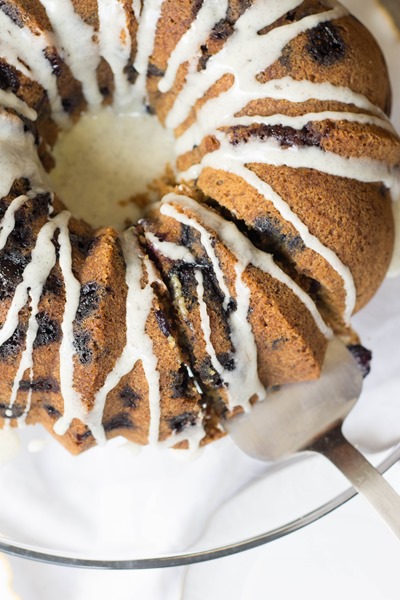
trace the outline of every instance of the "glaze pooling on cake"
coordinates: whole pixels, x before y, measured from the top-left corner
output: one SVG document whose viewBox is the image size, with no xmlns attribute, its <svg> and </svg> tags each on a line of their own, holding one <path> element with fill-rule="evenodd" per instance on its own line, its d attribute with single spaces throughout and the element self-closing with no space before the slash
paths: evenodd
<svg viewBox="0 0 400 600">
<path fill-rule="evenodd" d="M 388 190 L 399 177 L 400 143 L 385 113 L 390 95 L 382 59 L 372 40 L 336 1 L 238 2 L 150 0 L 135 2 L 99 0 L 96 10 L 84 0 L 36 0 L 28 5 L 12 0 L 0 6 L 0 172 L 0 268 L 2 277 L 15 278 L 14 291 L 2 293 L 0 307 L 0 344 L 5 358 L 0 363 L 0 413 L 4 426 L 40 421 L 75 453 L 118 433 L 140 443 L 196 443 L 220 436 L 219 418 L 265 397 L 267 386 L 318 376 L 330 329 L 347 336 L 350 315 L 371 297 L 388 267 L 393 239 L 393 227 Z M 141 224 L 120 234 L 105 228 L 95 230 L 71 217 L 48 187 L 38 155 L 44 159 L 55 138 L 55 128 L 73 123 L 83 109 L 95 110 L 104 103 L 126 113 L 140 106 L 157 116 L 176 137 L 176 179 L 184 184 L 162 201 Z M 41 316 L 59 323 L 60 334 L 41 346 L 37 342 Z M 307 204 L 292 189 L 299 176 L 312 183 Z M 83 289 L 92 289 L 93 301 L 82 317 L 81 303 Z M 39 198 L 47 194 L 48 215 L 34 210 Z M 383 86 L 373 86 L 366 63 L 374 66 Z M 23 259 L 8 258 L 22 243 Z M 350 227 L 346 244 L 342 244 L 342 230 Z M 22 210 L 31 216 L 23 225 Z M 305 59 L 299 67 L 297 54 Z"/>
</svg>

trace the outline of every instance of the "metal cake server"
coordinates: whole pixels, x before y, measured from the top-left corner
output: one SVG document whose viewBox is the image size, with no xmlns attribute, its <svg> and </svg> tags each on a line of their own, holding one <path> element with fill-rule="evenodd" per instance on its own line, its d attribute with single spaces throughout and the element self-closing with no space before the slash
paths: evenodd
<svg viewBox="0 0 400 600">
<path fill-rule="evenodd" d="M 224 426 L 235 442 L 245 453 L 260 460 L 269 461 L 279 460 L 299 451 L 312 451 L 320 453 L 330 460 L 347 478 L 358 492 L 364 496 L 381 516 L 398 538 L 400 538 L 400 497 L 381 475 L 354 446 L 345 439 L 341 430 L 343 421 L 355 404 L 361 392 L 362 386 L 362 375 L 356 361 L 341 341 L 335 339 L 329 342 L 326 356 L 320 379 L 313 381 L 286 385 L 271 393 L 263 402 L 258 403 L 248 412 L 225 421 Z"/>
</svg>

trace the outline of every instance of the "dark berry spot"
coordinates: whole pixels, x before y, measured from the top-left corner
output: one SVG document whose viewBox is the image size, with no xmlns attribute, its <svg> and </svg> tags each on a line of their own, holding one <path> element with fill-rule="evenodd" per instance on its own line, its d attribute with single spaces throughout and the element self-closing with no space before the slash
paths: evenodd
<svg viewBox="0 0 400 600">
<path fill-rule="evenodd" d="M 50 417 L 54 418 L 58 418 L 62 415 L 61 414 L 56 408 L 51 405 L 47 404 L 44 404 L 43 407 L 46 411 Z"/>
<path fill-rule="evenodd" d="M 381 184 L 379 186 L 379 190 L 380 196 L 384 198 L 388 195 L 390 191 L 388 187 L 385 186 L 387 185 Z"/>
<path fill-rule="evenodd" d="M 349 350 L 352 354 L 356 361 L 359 368 L 362 373 L 364 379 L 369 373 L 371 368 L 372 352 L 361 345 L 357 344 L 353 345 L 349 345 L 347 346 Z"/>
<path fill-rule="evenodd" d="M 59 77 L 62 73 L 63 61 L 54 48 L 46 48 L 44 52 L 46 58 L 49 62 L 51 66 L 53 74 Z"/>
<path fill-rule="evenodd" d="M 155 115 L 156 113 L 154 108 L 148 104 L 146 104 L 145 109 L 147 114 L 151 115 Z"/>
<path fill-rule="evenodd" d="M 222 384 L 222 382 L 219 374 L 217 373 L 212 365 L 210 357 L 206 356 L 201 362 L 198 368 L 199 376 L 200 380 L 205 384 L 209 385 L 213 387 L 220 387 Z"/>
<path fill-rule="evenodd" d="M 181 224 L 181 235 L 180 242 L 182 246 L 189 247 L 194 243 L 195 239 L 194 232 L 193 228 L 185 224 Z"/>
<path fill-rule="evenodd" d="M 40 312 L 36 315 L 36 319 L 39 325 L 36 338 L 33 347 L 35 348 L 43 346 L 59 341 L 61 337 L 61 330 L 60 326 L 58 322 L 50 318 L 46 312 Z"/>
<path fill-rule="evenodd" d="M 197 417 L 196 413 L 190 412 L 185 412 L 177 416 L 168 419 L 169 426 L 174 432 L 179 433 L 183 431 L 187 426 L 194 426 L 196 423 Z"/>
<path fill-rule="evenodd" d="M 345 42 L 341 36 L 338 27 L 329 22 L 324 22 L 307 32 L 308 42 L 306 49 L 312 58 L 318 63 L 326 67 L 331 66 L 344 58 L 346 50 Z"/>
<path fill-rule="evenodd" d="M 291 236 L 286 234 L 281 231 L 281 225 L 277 220 L 264 215 L 263 215 L 256 218 L 254 222 L 254 228 L 256 232 L 261 234 L 257 240 L 265 250 L 273 253 L 279 250 L 282 246 L 287 248 L 290 251 L 302 251 L 304 248 L 304 243 L 300 236 Z"/>
<path fill-rule="evenodd" d="M 16 419 L 20 417 L 24 414 L 25 409 L 21 406 L 15 403 L 14 403 L 12 407 L 10 408 L 8 404 L 2 403 L 0 403 L 0 417 L 4 419 Z"/>
<path fill-rule="evenodd" d="M 136 408 L 140 399 L 140 397 L 130 386 L 126 385 L 121 391 L 119 395 L 123 402 L 123 405 L 128 408 Z"/>
<path fill-rule="evenodd" d="M 250 126 L 232 126 L 229 133 L 229 140 L 232 145 L 236 145 L 240 143 L 247 143 L 251 137 L 255 137 L 263 141 L 269 138 L 273 138 L 284 148 L 296 146 L 301 147 L 319 147 L 323 136 L 321 132 L 313 128 L 313 124 L 308 124 L 299 130 L 289 126 L 279 125 L 274 125 L 257 124 Z M 327 130 L 326 134 L 330 133 Z"/>
<path fill-rule="evenodd" d="M 88 429 L 82 433 L 78 432 L 74 433 L 74 437 L 75 437 L 77 443 L 80 444 L 89 438 L 93 437 L 92 436 L 92 434 L 90 430 Z"/>
<path fill-rule="evenodd" d="M 233 359 L 230 353 L 220 353 L 216 355 L 219 362 L 226 370 L 231 371 L 235 370 L 236 367 L 234 357 Z"/>
<path fill-rule="evenodd" d="M 76 315 L 76 321 L 81 322 L 85 319 L 98 308 L 100 302 L 102 289 L 97 282 L 89 282 L 81 286 L 79 304 Z"/>
<path fill-rule="evenodd" d="M 3 251 L 0 261 L 0 300 L 3 300 L 11 296 L 20 282 L 21 282 L 23 273 L 29 261 L 29 259 L 16 248 L 9 250 Z"/>
<path fill-rule="evenodd" d="M 165 71 L 159 68 L 155 65 L 151 63 L 149 63 L 147 73 L 148 76 L 161 77 L 162 77 L 165 75 Z"/>
<path fill-rule="evenodd" d="M 78 249 L 83 256 L 87 256 L 90 252 L 95 242 L 93 238 L 88 237 L 79 235 L 72 233 L 70 233 L 70 238 L 71 244 L 74 248 Z"/>
<path fill-rule="evenodd" d="M 100 92 L 103 97 L 106 98 L 111 94 L 109 87 L 105 86 L 101 86 L 103 87 L 100 87 Z"/>
<path fill-rule="evenodd" d="M 3 218 L 6 211 L 9 205 L 5 198 L 1 198 L 0 201 L 0 218 Z"/>
<path fill-rule="evenodd" d="M 56 296 L 59 296 L 63 287 L 63 283 L 62 280 L 53 273 L 51 273 L 47 279 L 45 284 L 43 288 L 43 295 L 48 294 L 52 294 Z"/>
<path fill-rule="evenodd" d="M 52 377 L 44 378 L 42 377 L 32 381 L 32 382 L 25 380 L 21 380 L 19 385 L 19 389 L 23 391 L 27 391 L 31 390 L 34 392 L 57 393 L 60 391 L 58 382 Z"/>
<path fill-rule="evenodd" d="M 14 69 L 7 64 L 0 61 L 0 89 L 13 91 L 13 94 L 17 92 L 20 86 L 20 82 L 16 73 Z"/>
<path fill-rule="evenodd" d="M 271 346 L 272 350 L 281 350 L 283 345 L 287 342 L 287 338 L 283 337 L 280 337 L 273 340 Z"/>
<path fill-rule="evenodd" d="M 18 27 L 22 29 L 25 25 L 18 8 L 18 3 L 16 6 L 10 3 L 3 0 L 1 3 L 1 9 Z"/>
<path fill-rule="evenodd" d="M 203 282 L 206 300 L 207 304 L 211 304 L 215 310 L 219 310 L 220 307 L 224 299 L 223 291 L 220 289 L 218 281 L 212 268 L 208 268 L 203 270 Z"/>
<path fill-rule="evenodd" d="M 199 60 L 199 66 L 200 70 L 205 70 L 207 65 L 207 63 L 211 55 L 208 50 L 208 46 L 204 44 L 200 46 L 201 54 L 201 56 Z"/>
<path fill-rule="evenodd" d="M 128 65 L 124 67 L 124 72 L 126 75 L 129 82 L 129 83 L 134 84 L 138 76 L 138 72 L 133 65 Z"/>
<path fill-rule="evenodd" d="M 91 340 L 92 342 L 92 337 L 89 331 L 80 329 L 74 331 L 74 338 L 73 345 L 79 360 L 81 364 L 86 365 L 91 363 L 93 356 L 90 346 Z"/>
<path fill-rule="evenodd" d="M 49 206 L 50 206 L 52 202 L 51 195 L 47 193 L 42 193 L 44 194 L 39 194 L 34 197 L 32 204 L 32 213 L 31 213 L 33 221 L 48 214 L 49 210 Z"/>
<path fill-rule="evenodd" d="M 25 341 L 26 332 L 24 326 L 20 323 L 17 328 L 14 332 L 13 335 L 0 346 L 0 360 L 5 360 L 10 357 L 13 357 L 19 354 Z"/>
<path fill-rule="evenodd" d="M 15 217 L 15 226 L 13 230 L 10 234 L 8 238 L 8 245 L 14 248 L 18 248 L 22 251 L 27 249 L 29 250 L 32 246 L 32 229 L 30 224 L 27 218 L 26 211 L 22 209 L 18 211 Z"/>
<path fill-rule="evenodd" d="M 117 429 L 134 429 L 135 427 L 130 418 L 129 414 L 125 413 L 120 414 L 115 416 L 105 423 L 103 424 L 105 432 L 108 432 Z"/>
<path fill-rule="evenodd" d="M 62 98 L 62 105 L 66 113 L 70 114 L 74 112 L 77 107 L 80 100 L 79 98 L 69 97 L 71 98 Z"/>
<path fill-rule="evenodd" d="M 192 265 L 187 265 L 182 263 L 178 265 L 171 270 L 171 275 L 175 274 L 178 276 L 181 286 L 181 293 L 185 300 L 185 304 L 188 310 L 191 310 L 192 306 L 196 303 L 196 281 L 194 276 L 193 267 Z"/>
<path fill-rule="evenodd" d="M 190 377 L 186 366 L 182 364 L 178 371 L 174 372 L 171 372 L 172 382 L 172 398 L 183 398 L 191 395 L 189 389 Z"/>
<path fill-rule="evenodd" d="M 159 327 L 161 331 L 164 335 L 165 337 L 169 337 L 171 333 L 168 321 L 164 311 L 160 310 L 155 311 L 155 316 Z"/>
<path fill-rule="evenodd" d="M 218 40 L 225 40 L 231 35 L 233 31 L 233 27 L 231 23 L 226 19 L 222 19 L 217 23 L 215 24 L 212 30 L 210 35 L 211 39 Z"/>
</svg>

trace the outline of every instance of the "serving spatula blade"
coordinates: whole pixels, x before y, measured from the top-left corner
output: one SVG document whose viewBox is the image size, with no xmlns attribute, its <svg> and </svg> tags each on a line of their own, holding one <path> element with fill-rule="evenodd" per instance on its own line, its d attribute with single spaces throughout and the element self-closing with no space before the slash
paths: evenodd
<svg viewBox="0 0 400 600">
<path fill-rule="evenodd" d="M 246 454 L 265 461 L 276 461 L 303 450 L 319 452 L 331 461 L 348 479 L 357 491 L 365 497 L 385 521 L 396 535 L 400 539 L 400 497 L 364 456 L 345 439 L 341 431 L 343 421 L 355 404 L 362 390 L 362 374 L 355 360 L 344 344 L 339 339 L 333 339 L 329 343 L 320 379 L 313 381 L 285 385 L 269 393 L 266 399 L 252 407 L 250 411 L 227 420 L 224 426 L 235 442 Z"/>
</svg>

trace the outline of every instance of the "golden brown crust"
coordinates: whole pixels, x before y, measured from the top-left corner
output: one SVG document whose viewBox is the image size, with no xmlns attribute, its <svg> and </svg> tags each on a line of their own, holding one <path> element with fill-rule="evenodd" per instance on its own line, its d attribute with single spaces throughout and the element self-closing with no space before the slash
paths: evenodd
<svg viewBox="0 0 400 600">
<path fill-rule="evenodd" d="M 318 329 L 312 316 L 292 290 L 269 274 L 250 264 L 245 270 L 242 278 L 250 293 L 250 305 L 249 318 L 257 347 L 259 376 L 264 385 L 268 386 L 318 377 L 326 345 L 326 339 Z M 193 370 L 215 401 L 216 393 L 224 404 L 228 405 L 226 389 L 211 361 L 205 340 L 196 281 L 192 267 L 166 257 L 150 242 L 153 257 L 169 287 L 185 345 L 190 353 Z M 204 291 L 203 300 L 206 304 L 210 322 L 211 342 L 220 363 L 225 366 L 235 361 L 235 349 L 232 342 L 229 320 L 221 305 L 220 293 L 209 263 L 210 259 L 195 229 L 185 226 L 183 234 L 180 224 L 175 220 L 157 213 L 141 223 L 144 229 L 163 241 L 187 247 L 199 265 L 203 265 L 202 272 Z M 242 302 L 243 298 L 237 297 L 235 284 L 237 277 L 235 267 L 238 259 L 226 245 L 216 231 L 206 226 L 212 238 L 212 243 L 233 302 Z M 198 218 L 185 208 L 185 214 L 190 218 Z"/>
<path fill-rule="evenodd" d="M 228 369 L 236 356 L 229 323 L 207 254 L 196 232 L 185 229 L 156 210 L 134 233 L 140 237 L 142 267 L 149 256 L 158 266 L 145 331 L 153 345 L 160 381 L 160 441 L 188 429 L 203 417 L 205 433 L 202 444 L 222 436 L 219 419 L 228 409 L 228 391 L 212 364 L 203 331 L 194 271 L 164 257 L 144 239 L 147 231 L 179 246 L 183 238 L 203 269 L 204 295 L 210 322 L 210 341 L 220 362 Z M 356 311 L 368 301 L 379 286 L 390 262 L 394 233 L 390 194 L 381 183 L 365 183 L 324 174 L 314 169 L 296 169 L 257 163 L 245 165 L 280 196 L 311 232 L 349 268 L 356 284 Z M 74 385 L 88 411 L 93 407 L 95 397 L 115 365 L 126 342 L 126 268 L 118 234 L 108 227 L 94 231 L 87 225 L 72 218 L 70 228 L 74 274 L 81 287 L 80 301 L 74 324 Z M 222 165 L 218 169 L 204 168 L 198 179 L 178 189 L 238 223 L 258 247 L 274 254 L 277 263 L 314 299 L 327 322 L 339 333 L 351 335 L 341 317 L 346 302 L 342 278 L 318 253 L 306 247 L 297 230 L 278 213 L 272 202 Z M 392 97 L 383 56 L 373 38 L 354 17 L 345 16 L 302 33 L 285 47 L 278 60 L 257 75 L 260 82 L 287 77 L 350 88 L 389 114 Z M 250 292 L 249 319 L 257 347 L 259 377 L 266 386 L 318 377 L 327 342 L 297 295 L 272 276 L 249 263 L 242 276 Z M 31 401 L 27 423 L 41 423 L 54 436 L 53 425 L 63 413 L 59 354 L 66 297 L 62 273 L 58 261 L 51 272 L 39 303 L 39 333 L 33 349 L 33 376 L 24 372 L 9 418 L 6 400 L 0 400 L 0 427 L 6 418 L 14 427 Z M 397 136 L 379 125 L 327 119 L 310 121 L 302 130 L 268 127 L 258 123 L 221 129 L 232 144 L 245 143 L 254 138 L 273 138 L 285 147 L 307 144 L 349 159 L 368 158 L 400 167 L 400 143 Z M 149 108 L 163 123 L 185 82 L 189 63 L 181 64 L 171 90 L 163 94 L 157 89 L 173 50 L 202 7 L 198 0 L 164 0 L 147 75 Z M 143 359 L 139 359 L 106 398 L 102 422 L 107 439 L 120 435 L 140 445 L 148 442 L 151 416 L 150 391 Z M 0 7 L 20 28 L 26 26 L 33 32 L 43 32 L 48 44 L 44 54 L 52 67 L 63 107 L 74 122 L 87 107 L 80 82 L 74 79 L 40 0 L 7 0 Z M 17 232 L 11 235 L 2 255 L 1 271 L 7 279 L 0 301 L 0 326 L 4 323 L 15 290 L 38 235 L 48 216 L 49 196 L 29 201 L 17 212 Z M 47 147 L 53 147 L 58 133 L 47 94 L 38 82 L 0 58 L 0 85 L 39 113 L 35 124 L 22 120 L 38 139 L 38 152 L 43 165 L 50 170 L 53 161 Z M 369 110 L 335 101 L 310 100 L 299 102 L 266 98 L 249 102 L 236 116 L 268 116 L 279 114 L 291 117 L 314 112 L 332 111 L 372 114 Z M 30 308 L 26 306 L 20 311 L 18 330 L 0 349 L 0 399 L 9 399 L 25 344 Z M 251 0 L 229 0 L 226 17 L 216 24 L 202 48 L 198 67 L 201 71 L 232 34 L 236 21 L 251 4 Z M 178 137 L 196 121 L 198 110 L 234 84 L 234 76 L 228 73 L 220 77 L 193 106 L 188 116 L 174 131 Z M 96 443 L 88 427 L 75 418 L 65 436 L 56 436 L 71 453 L 80 453 Z M 179 171 L 185 171 L 219 148 L 218 138 L 210 134 L 177 160 Z M 328 9 L 323 1 L 307 0 L 262 31 L 259 35 Z M 236 258 L 215 231 L 215 250 L 233 300 L 237 300 L 234 283 Z M 136 81 L 137 23 L 130 0 L 122 0 L 131 39 L 130 56 L 124 70 L 129 83 Z M 112 103 L 116 89 L 112 67 L 101 57 L 96 74 L 103 105 Z M 94 40 L 100 36 L 97 0 L 71 0 L 76 13 L 94 30 Z M 16 196 L 30 192 L 29 181 L 17 180 L 9 194 L 0 201 L 1 215 Z M 174 179 L 162 183 L 159 190 L 174 191 Z M 333 56 L 323 50 L 327 35 L 334 48 Z M 189 364 L 202 388 L 201 395 L 187 369 Z M 64 208 L 57 198 L 54 202 L 55 214 Z M 179 447 L 188 446 L 183 436 L 177 438 Z M 149 282 L 143 269 L 142 287 Z"/>
</svg>

